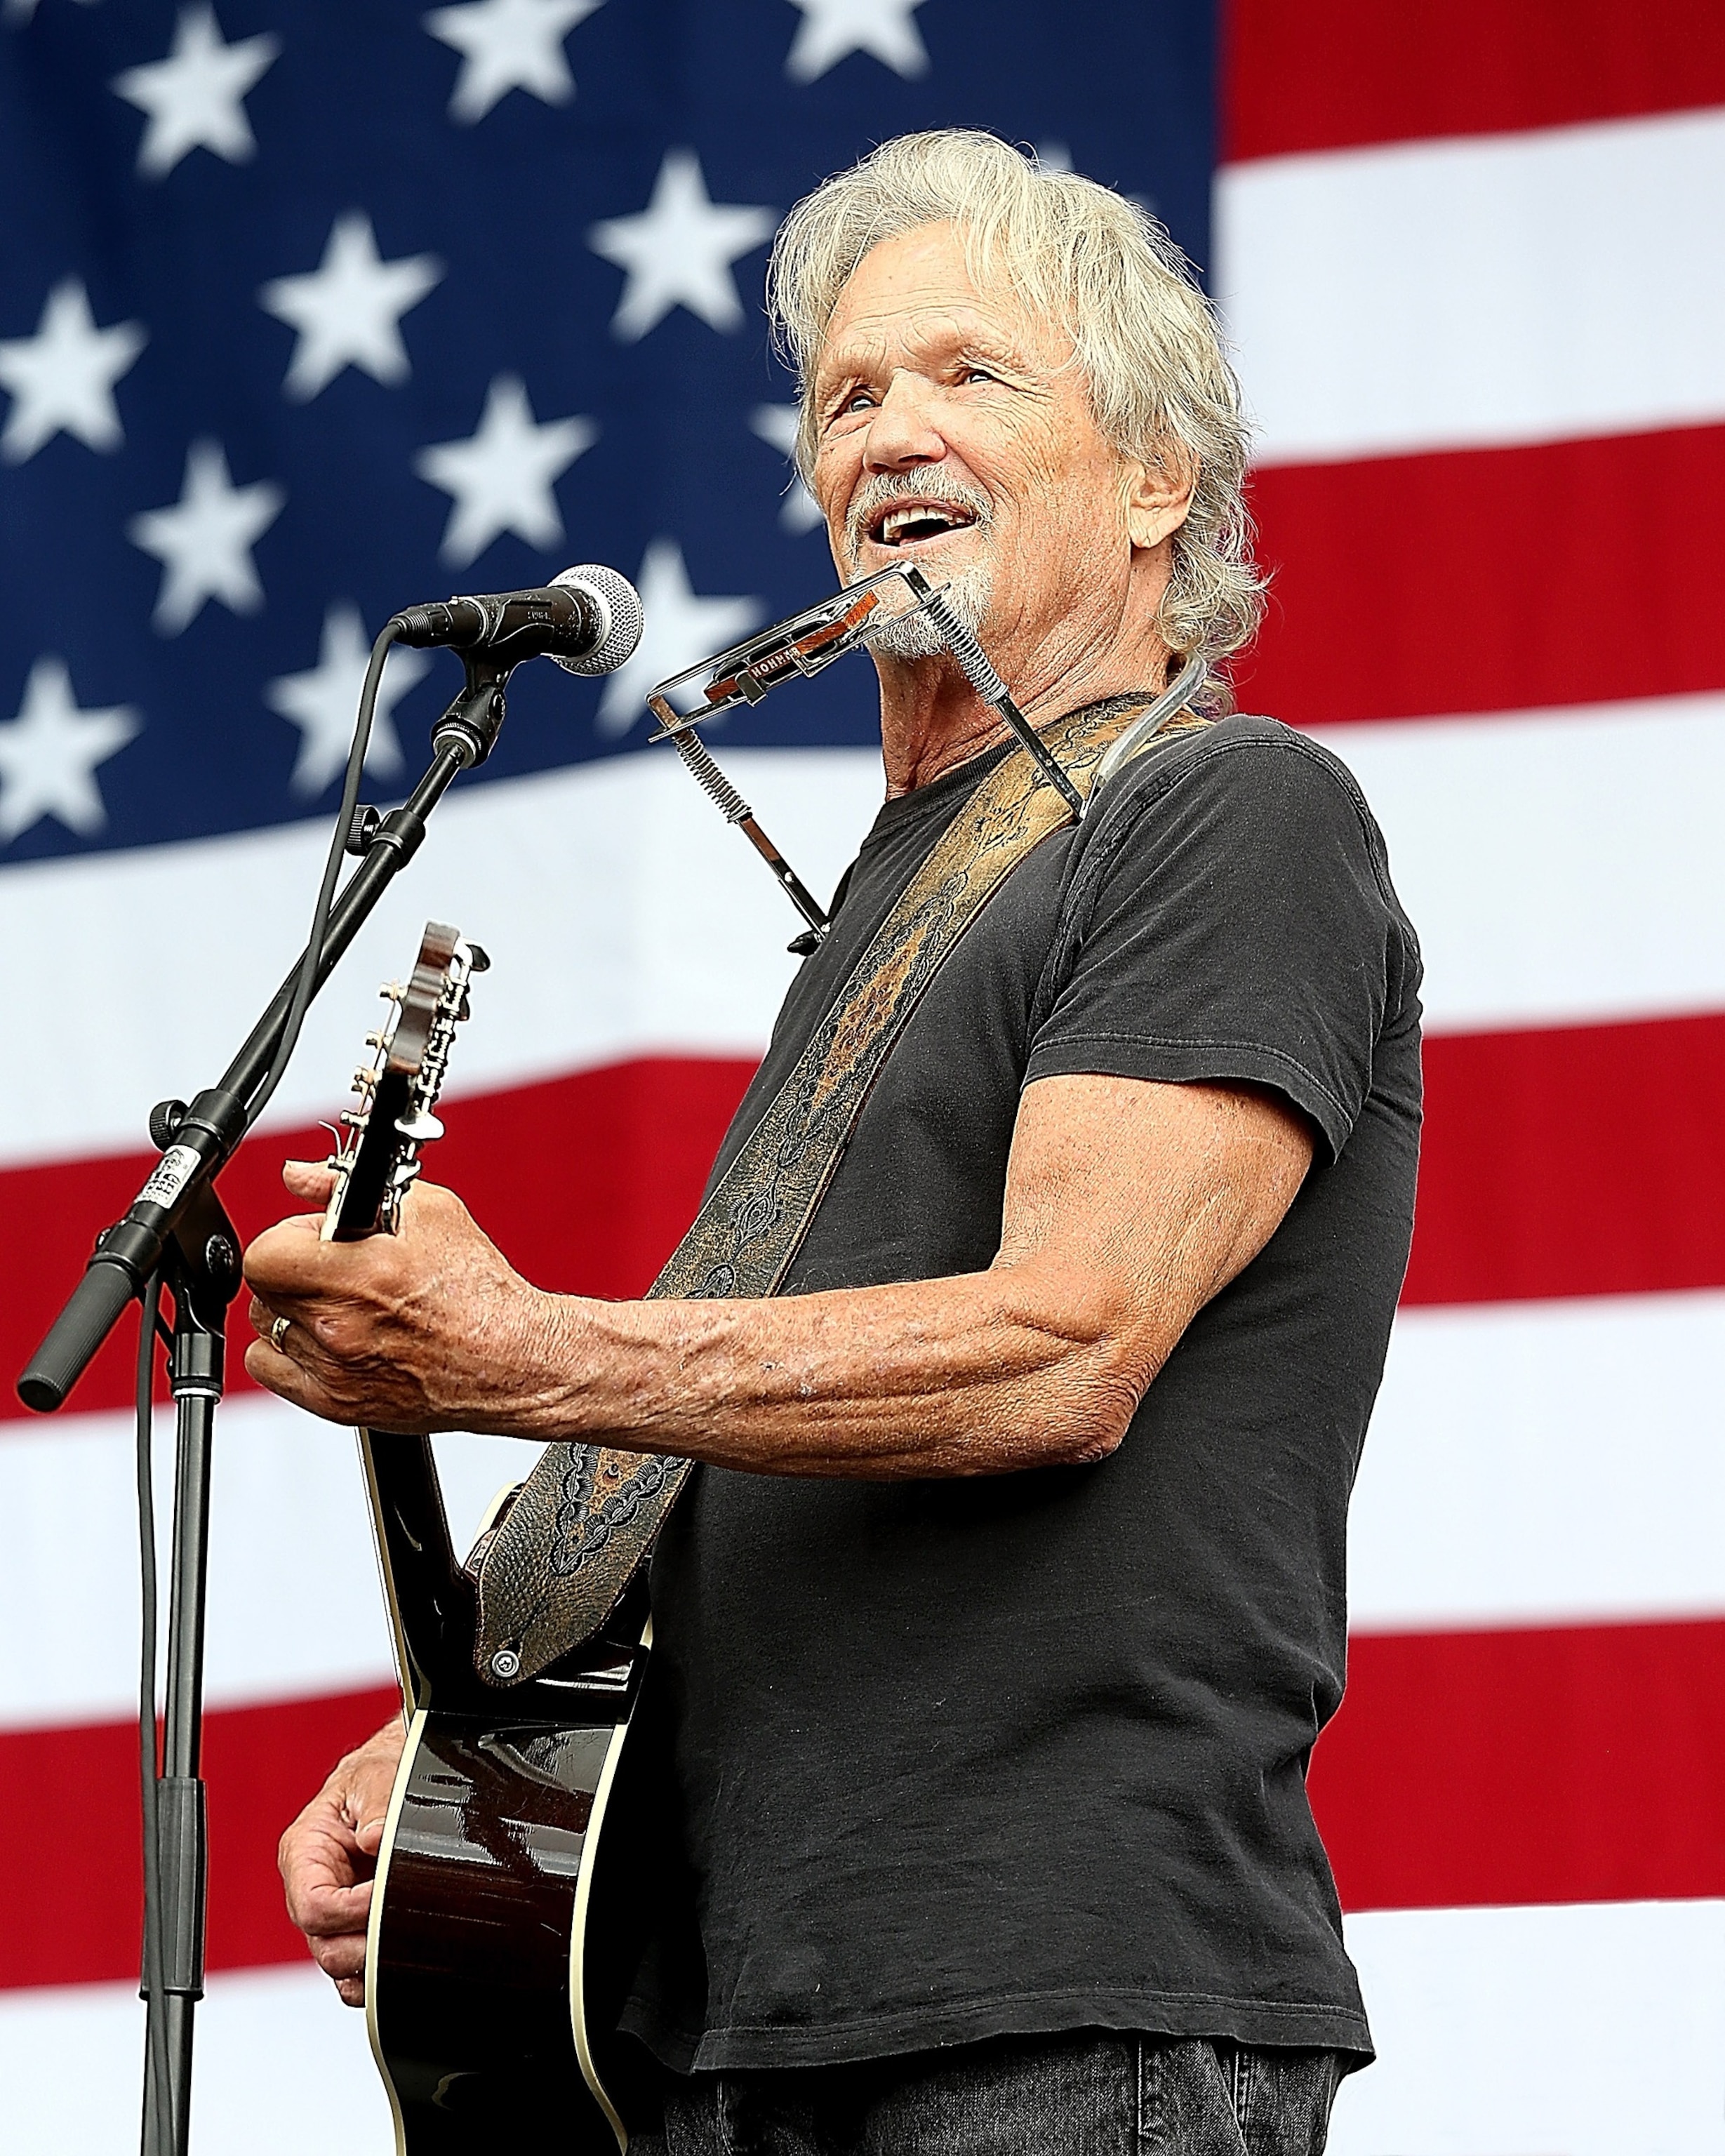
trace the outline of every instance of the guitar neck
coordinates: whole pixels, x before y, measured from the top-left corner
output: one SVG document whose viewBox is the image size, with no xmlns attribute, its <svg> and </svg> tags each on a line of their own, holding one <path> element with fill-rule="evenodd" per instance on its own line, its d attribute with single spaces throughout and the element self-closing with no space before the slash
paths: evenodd
<svg viewBox="0 0 1725 2156">
<path fill-rule="evenodd" d="M 411 1710 L 428 1707 L 434 1689 L 446 1695 L 456 1671 L 470 1671 L 476 1614 L 475 1587 L 455 1558 L 430 1438 L 361 1430 L 357 1433 L 403 1698 Z"/>
<path fill-rule="evenodd" d="M 336 1173 L 321 1232 L 326 1241 L 353 1241 L 398 1229 L 403 1197 L 418 1173 L 420 1148 L 442 1132 L 435 1114 L 454 1034 L 467 1014 L 469 978 L 490 962 L 451 927 L 429 922 L 411 978 L 383 989 L 391 1013 L 367 1041 L 376 1055 L 355 1076 L 359 1106 L 347 1111 L 332 1166 Z M 359 1445 L 404 1698 L 412 1709 L 427 1709 L 434 1692 L 439 1710 L 494 1716 L 504 1692 L 475 1671 L 478 1584 L 456 1556 L 429 1438 L 361 1430 Z M 639 1640 L 646 1611 L 644 1582 L 635 1609 L 620 1605 L 611 1628 L 539 1678 L 506 1689 L 511 1713 L 526 1720 L 566 1721 L 572 1711 L 598 1723 L 626 1718 L 639 1669 Z"/>
</svg>

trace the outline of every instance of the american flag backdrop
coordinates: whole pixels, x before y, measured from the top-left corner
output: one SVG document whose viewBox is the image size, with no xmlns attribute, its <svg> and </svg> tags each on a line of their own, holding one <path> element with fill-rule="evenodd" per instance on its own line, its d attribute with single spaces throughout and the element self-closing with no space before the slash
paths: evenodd
<svg viewBox="0 0 1725 2156">
<path fill-rule="evenodd" d="M 1725 9 L 1702 0 L 0 0 L 0 1198 L 8 1231 L 0 1321 L 0 2143 L 101 2153 L 132 2144 L 141 2047 L 129 1340 L 111 1346 L 58 1419 L 24 1418 L 9 1382 L 146 1167 L 149 1104 L 213 1081 L 303 936 L 369 636 L 397 605 L 609 560 L 644 592 L 642 653 L 608 683 L 523 669 L 498 753 L 439 810 L 426 847 L 313 1012 L 269 1122 L 223 1183 L 246 1233 L 275 1216 L 281 1157 L 320 1151 L 383 979 L 403 970 L 430 914 L 490 947 L 434 1169 L 542 1284 L 637 1293 L 682 1228 L 789 974 L 794 916 L 642 721 L 644 686 L 833 586 L 824 539 L 787 465 L 792 385 L 766 346 L 761 278 L 775 219 L 821 176 L 907 127 L 982 124 L 1150 202 L 1219 295 L 1261 432 L 1254 495 L 1276 595 L 1240 701 L 1322 733 L 1360 775 L 1428 955 L 1429 1116 L 1414 1255 L 1353 1509 L 1351 1682 L 1312 1770 L 1382 2058 L 1343 2091 L 1332 2145 L 1340 2156 L 1725 2156 Z M 193 2133 L 204 2152 L 384 2151 L 388 2124 L 358 2018 L 340 2009 L 281 1914 L 272 1856 L 284 1821 L 393 1699 L 388 1647 L 352 1439 L 260 1397 L 238 1372 L 218 1439 L 208 1645 L 212 1979 L 200 2020 Z M 869 668 L 859 658 L 714 732 L 713 745 L 807 880 L 829 891 L 879 798 Z M 451 659 L 398 653 L 386 675 L 370 796 L 398 798 L 459 674 Z M 521 1467 L 520 1450 L 475 1439 L 444 1447 L 458 1512 Z"/>
</svg>

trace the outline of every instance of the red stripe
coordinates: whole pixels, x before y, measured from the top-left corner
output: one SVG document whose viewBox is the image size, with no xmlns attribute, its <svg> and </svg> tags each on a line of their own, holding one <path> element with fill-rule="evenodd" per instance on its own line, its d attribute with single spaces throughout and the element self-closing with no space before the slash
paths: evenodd
<svg viewBox="0 0 1725 2156">
<path fill-rule="evenodd" d="M 1241 705 L 1303 726 L 1473 712 L 1502 712 L 1725 689 L 1725 618 L 1716 597 L 1725 578 L 1725 524 L 1696 511 L 1698 502 L 1725 497 L 1725 426 L 1612 438 L 1258 470 L 1251 484 L 1263 561 L 1275 571 L 1271 613 L 1259 645 L 1236 674 Z"/>
<path fill-rule="evenodd" d="M 1314 1803 L 1349 1909 L 1700 1897 L 1725 1893 L 1725 1622 L 1356 1639 L 1345 1707 L 1318 1746 L 1311 1775 Z M 137 1969 L 138 1840 L 134 1732 L 111 1725 L 0 1736 L 0 1846 L 7 1922 L 0 1929 L 0 1986 L 126 1979 Z M 393 1693 L 367 1693 L 209 1715 L 205 1744 L 211 1810 L 210 1965 L 218 1969 L 296 1959 L 303 1949 L 282 1912 L 274 1853 L 282 1828 L 341 1753 L 393 1711 Z M 44 1818 L 52 1812 L 54 1856 L 44 1859 Z"/>
<path fill-rule="evenodd" d="M 1432 1039 L 1425 1045 L 1427 1109 L 1413 1254 L 1403 1300 L 1409 1303 L 1455 1303 L 1676 1291 L 1725 1284 L 1725 1014 L 1605 1026 Z"/>
<path fill-rule="evenodd" d="M 500 1237 L 519 1270 L 545 1287 L 612 1297 L 637 1295 L 647 1286 L 693 1216 L 716 1150 L 754 1067 L 745 1060 L 646 1060 L 452 1103 L 444 1110 L 448 1134 L 431 1158 L 431 1173 L 459 1190 L 477 1217 Z M 0 1308 L 0 1419 L 24 1414 L 11 1387 L 80 1273 L 95 1232 L 126 1207 L 149 1171 L 151 1155 L 64 1163 L 0 1172 L 0 1216 L 31 1224 L 31 1264 L 14 1275 Z M 249 1141 L 222 1177 L 220 1189 L 239 1229 L 247 1239 L 291 1209 L 278 1179 L 284 1158 L 323 1157 L 327 1134 L 314 1129 Z M 93 1365 L 71 1403 L 83 1411 L 124 1407 L 132 1399 L 136 1330 L 128 1320 Z M 242 1295 L 231 1317 L 229 1375 L 236 1388 L 246 1384 L 239 1355 L 250 1334 Z"/>
<path fill-rule="evenodd" d="M 1497 133 L 1620 118 L 1725 103 L 1725 14 L 1714 0 L 1655 0 L 1630 7 L 1618 0 L 1227 0 L 1224 18 L 1224 155 L 1231 161 L 1409 139 Z"/>
<path fill-rule="evenodd" d="M 1615 1025 L 1437 1038 L 1426 1044 L 1427 1111 L 1415 1240 L 1404 1301 L 1426 1305 L 1677 1290 L 1725 1285 L 1725 1127 L 1713 1106 L 1725 1093 L 1725 1014 Z M 639 1293 L 691 1218 L 712 1153 L 750 1073 L 748 1064 L 689 1060 L 635 1064 L 461 1101 L 450 1108 L 434 1171 L 459 1191 L 525 1273 L 547 1286 L 614 1296 Z M 17 1278 L 0 1312 L 0 1356 L 10 1372 L 21 1368 L 76 1271 L 87 1236 L 135 1191 L 148 1163 L 128 1158 L 12 1171 L 0 1177 L 0 1206 L 40 1224 L 36 1261 Z M 228 1171 L 223 1187 L 239 1224 L 251 1234 L 284 1209 L 275 1176 L 281 1158 L 316 1146 L 310 1133 L 254 1142 Z M 129 1398 L 131 1345 L 124 1337 L 105 1351 L 73 1403 L 85 1410 L 122 1406 Z M 0 1395 L 0 1414 L 23 1413 L 9 1390 Z"/>
<path fill-rule="evenodd" d="M 1352 1645 L 1348 1697 L 1314 1755 L 1310 1787 L 1346 1909 L 1425 1907 L 1707 1897 L 1725 1893 L 1725 1622 L 1357 1639 Z"/>
<path fill-rule="evenodd" d="M 131 1724 L 0 1734 L 0 1987 L 135 1978 L 139 1968 L 141 1863 L 136 1729 Z M 284 1912 L 274 1856 L 282 1829 L 342 1755 L 400 1707 L 399 1693 L 388 1690 L 213 1712 L 205 1717 L 203 1769 L 209 1785 L 210 1877 L 208 1960 L 215 1969 L 295 1960 L 305 1949 Z"/>
</svg>

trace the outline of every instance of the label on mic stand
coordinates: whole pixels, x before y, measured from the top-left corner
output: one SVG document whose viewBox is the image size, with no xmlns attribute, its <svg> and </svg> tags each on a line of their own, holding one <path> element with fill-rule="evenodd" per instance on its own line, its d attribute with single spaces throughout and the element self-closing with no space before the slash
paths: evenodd
<svg viewBox="0 0 1725 2156">
<path fill-rule="evenodd" d="M 200 1166 L 200 1155 L 190 1146 L 177 1145 L 168 1147 L 140 1192 L 140 1200 L 167 1207 L 174 1204 Z"/>
</svg>

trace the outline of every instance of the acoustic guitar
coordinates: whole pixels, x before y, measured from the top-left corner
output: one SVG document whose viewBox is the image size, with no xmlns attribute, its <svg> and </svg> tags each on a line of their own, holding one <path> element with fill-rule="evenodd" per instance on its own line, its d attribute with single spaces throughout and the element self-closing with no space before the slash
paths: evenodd
<svg viewBox="0 0 1725 2156">
<path fill-rule="evenodd" d="M 632 2065 L 614 2033 L 629 1964 L 595 1948 L 594 1876 L 598 1841 L 649 1646 L 644 1578 L 635 1579 L 600 1634 L 531 1681 L 502 1689 L 475 1667 L 478 1560 L 513 1491 L 501 1493 L 465 1562 L 456 1557 L 429 1438 L 362 1430 L 358 1440 L 403 1695 L 408 1736 L 379 1853 L 367 1938 L 367 2030 L 393 2111 L 398 2156 L 465 2156 L 512 2146 L 516 2133 L 542 2131 L 566 2156 L 614 2156 L 629 2144 L 622 2107 Z M 389 1010 L 367 1044 L 376 1053 L 354 1081 L 358 1106 L 344 1112 L 323 1235 L 336 1241 L 394 1232 L 424 1146 L 443 1132 L 434 1112 L 456 1027 L 468 1014 L 469 983 L 489 962 L 453 928 L 430 923 L 409 982 L 383 988 Z"/>
</svg>

